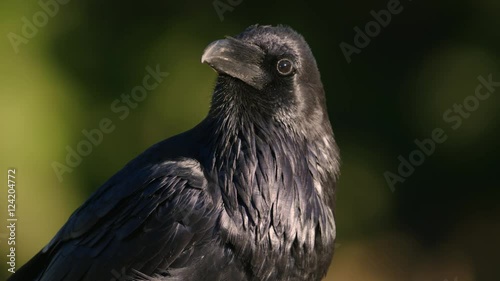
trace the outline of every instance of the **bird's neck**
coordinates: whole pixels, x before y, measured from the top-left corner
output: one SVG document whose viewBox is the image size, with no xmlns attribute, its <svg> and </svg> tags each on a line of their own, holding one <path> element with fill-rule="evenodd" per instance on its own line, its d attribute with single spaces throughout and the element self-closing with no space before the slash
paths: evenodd
<svg viewBox="0 0 500 281">
<path fill-rule="evenodd" d="M 207 145 L 211 163 L 207 163 L 216 186 L 221 190 L 224 206 L 224 210 L 221 219 L 221 228 L 225 231 L 226 239 L 243 253 L 247 253 L 253 259 L 265 260 L 271 257 L 258 257 L 270 253 L 257 251 L 254 245 L 237 245 L 242 237 L 260 244 L 268 244 L 269 248 L 280 249 L 280 254 L 285 255 L 293 251 L 304 251 L 304 254 L 310 254 L 333 243 L 335 232 L 333 213 L 334 184 L 337 171 L 337 151 L 330 131 L 321 138 L 317 137 L 309 139 L 303 134 L 281 123 L 256 117 L 252 114 L 241 114 L 237 116 L 226 111 L 225 114 L 209 116 L 210 143 Z"/>
</svg>

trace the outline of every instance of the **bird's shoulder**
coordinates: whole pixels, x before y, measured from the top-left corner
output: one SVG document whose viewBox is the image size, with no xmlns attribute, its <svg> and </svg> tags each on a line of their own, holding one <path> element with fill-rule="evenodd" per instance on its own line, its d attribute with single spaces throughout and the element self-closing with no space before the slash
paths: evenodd
<svg viewBox="0 0 500 281">
<path fill-rule="evenodd" d="M 146 274 L 151 274 L 159 268 L 168 268 L 173 262 L 178 266 L 183 266 L 180 262 L 195 244 L 210 236 L 210 229 L 215 223 L 220 205 L 218 196 L 214 195 L 209 186 L 206 174 L 202 165 L 194 156 L 183 151 L 196 151 L 184 147 L 192 145 L 186 136 L 180 135 L 161 142 L 149 148 L 112 177 L 103 185 L 78 209 L 74 212 L 67 222 L 50 243 L 42 250 L 42 254 L 50 256 L 44 276 L 48 276 L 50 280 L 57 280 L 62 275 L 73 276 L 75 281 L 83 275 L 89 276 L 111 276 L 107 266 L 105 272 L 100 272 L 105 269 L 96 261 L 112 259 L 117 272 L 122 268 L 133 269 Z M 71 264 L 76 262 L 80 264 L 78 272 L 71 268 Z"/>
<path fill-rule="evenodd" d="M 142 204 L 158 207 L 150 200 L 158 200 L 162 202 L 181 196 L 190 190 L 196 190 L 196 192 L 206 193 L 208 184 L 204 169 L 198 160 L 194 158 L 193 149 L 185 149 L 186 146 L 192 146 L 188 143 L 189 137 L 184 133 L 167 139 L 153 145 L 127 164 L 94 192 L 79 209 L 75 211 L 61 231 L 56 237 L 60 239 L 77 237 L 86 231 L 93 224 L 109 215 L 112 210 L 122 205 L 133 206 L 137 207 Z M 107 219 L 114 219 L 115 215 Z"/>
</svg>

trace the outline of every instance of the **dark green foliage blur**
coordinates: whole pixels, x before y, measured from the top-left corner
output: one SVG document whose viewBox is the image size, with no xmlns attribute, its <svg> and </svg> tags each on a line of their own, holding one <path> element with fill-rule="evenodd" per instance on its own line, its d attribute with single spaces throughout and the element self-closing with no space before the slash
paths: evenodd
<svg viewBox="0 0 500 281">
<path fill-rule="evenodd" d="M 337 192 L 337 251 L 327 280 L 351 280 L 494 281 L 500 277 L 499 260 L 500 214 L 498 174 L 500 87 L 488 89 L 480 79 L 500 81 L 499 55 L 500 45 L 500 2 L 492 0 L 439 1 L 403 0 L 398 4 L 393 1 L 335 1 L 331 2 L 222 0 L 213 1 L 109 1 L 103 0 L 69 1 L 3 1 L 0 5 L 0 170 L 1 179 L 0 218 L 0 280 L 7 278 L 8 231 L 7 226 L 7 168 L 16 168 L 16 267 L 21 266 L 47 243 L 75 209 L 100 185 L 130 160 L 152 144 L 195 126 L 207 113 L 216 73 L 200 62 L 202 51 L 211 41 L 238 33 L 251 24 L 287 24 L 300 32 L 310 44 L 319 66 L 326 92 L 330 116 L 342 156 L 342 173 Z M 99 129 L 104 119 L 110 120 L 113 130 L 97 139 L 87 152 L 73 168 L 67 165 L 66 155 L 83 141 L 90 141 L 85 134 Z M 130 95 L 135 87 L 142 85 L 148 67 L 155 68 L 170 74 L 139 101 L 127 103 L 121 95 Z M 436 129 L 444 132 L 444 142 L 429 144 Z M 401 176 L 398 167 L 411 158 L 420 164 L 402 168 L 408 176 Z M 341 48 L 342 42 L 356 49 L 347 60 Z M 381 10 L 399 10 L 389 20 Z M 62 175 L 55 172 L 59 164 L 69 167 Z M 400 177 L 391 184 L 387 182 L 388 175 Z M 385 24 L 370 24 L 378 16 Z M 27 21 L 34 25 L 36 32 L 25 26 Z M 480 84 L 481 98 L 475 93 Z M 366 35 L 366 24 L 373 36 Z M 422 150 L 416 143 L 427 143 Z"/>
</svg>

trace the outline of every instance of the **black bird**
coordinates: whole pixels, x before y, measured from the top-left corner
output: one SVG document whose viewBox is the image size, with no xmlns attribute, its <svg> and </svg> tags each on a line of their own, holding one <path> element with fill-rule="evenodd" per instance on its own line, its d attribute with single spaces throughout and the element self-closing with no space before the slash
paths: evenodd
<svg viewBox="0 0 500 281">
<path fill-rule="evenodd" d="M 332 258 L 336 233 L 334 214 L 335 184 L 339 169 L 339 156 L 326 109 L 324 92 L 316 62 L 305 40 L 291 28 L 254 25 L 237 36 L 213 42 L 205 49 L 202 60 L 216 70 L 218 76 L 208 116 L 195 128 L 154 145 L 129 163 L 102 186 L 75 212 L 47 246 L 8 280 L 72 281 L 151 280 L 180 281 L 223 280 L 321 280 L 325 275 Z"/>
</svg>

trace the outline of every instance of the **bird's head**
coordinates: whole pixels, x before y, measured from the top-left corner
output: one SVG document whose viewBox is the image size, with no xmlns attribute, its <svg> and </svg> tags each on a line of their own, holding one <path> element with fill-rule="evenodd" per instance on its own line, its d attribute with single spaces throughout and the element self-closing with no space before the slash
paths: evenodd
<svg viewBox="0 0 500 281">
<path fill-rule="evenodd" d="M 308 45 L 302 36 L 287 26 L 263 26 L 255 25 L 248 28 L 239 35 L 216 41 L 207 46 L 202 57 L 202 62 L 208 64 L 219 74 L 213 100 L 212 110 L 216 110 L 220 107 L 230 108 L 237 111 L 241 114 L 249 113 L 253 115 L 267 116 L 279 121 L 306 120 L 322 122 L 327 119 L 323 88 L 316 62 Z M 229 102 L 234 106 L 228 106 Z"/>
</svg>

